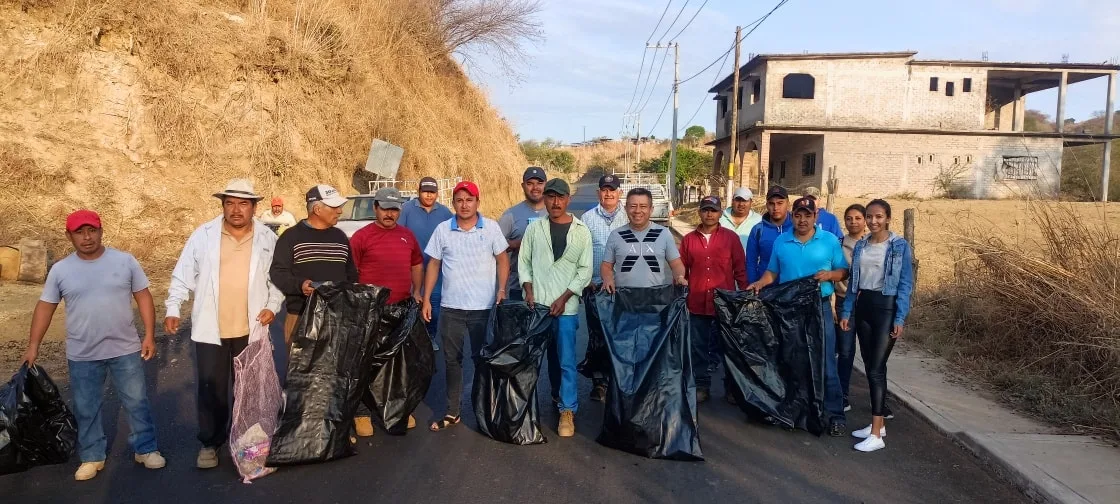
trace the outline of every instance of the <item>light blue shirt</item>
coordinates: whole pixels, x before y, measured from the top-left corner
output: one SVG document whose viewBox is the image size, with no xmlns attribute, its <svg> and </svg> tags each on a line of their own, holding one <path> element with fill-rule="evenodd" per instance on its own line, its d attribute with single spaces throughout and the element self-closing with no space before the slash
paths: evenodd
<svg viewBox="0 0 1120 504">
<path fill-rule="evenodd" d="M 604 258 L 608 239 L 613 230 L 623 227 L 629 223 L 628 217 L 620 203 L 614 213 L 609 213 L 604 210 L 601 205 L 597 205 L 583 214 L 581 219 L 591 233 L 593 254 L 592 265 L 593 274 L 592 279 L 593 284 L 602 284 L 600 268 Z"/>
<path fill-rule="evenodd" d="M 722 214 L 719 221 L 721 226 L 731 230 L 738 234 L 745 252 L 750 233 L 754 226 L 762 221 L 762 215 L 750 209 L 747 216 L 739 226 L 735 226 L 732 217 L 732 209 L 727 207 Z"/>
<path fill-rule="evenodd" d="M 443 288 L 440 299 L 442 308 L 466 310 L 483 310 L 492 308 L 496 304 L 497 282 L 496 256 L 508 249 L 508 243 L 495 221 L 479 216 L 476 226 L 465 230 L 459 227 L 457 218 L 452 218 L 436 227 L 424 252 L 433 259 L 441 261 L 441 274 L 443 278 Z"/>
<path fill-rule="evenodd" d="M 795 236 L 793 231 L 785 232 L 775 240 L 767 270 L 777 276 L 779 283 L 785 283 L 812 276 L 823 270 L 829 271 L 848 268 L 848 263 L 845 259 L 842 246 L 835 236 L 814 226 L 813 236 L 804 244 Z M 833 294 L 834 288 L 831 281 L 820 282 L 822 297 L 828 297 Z"/>
<path fill-rule="evenodd" d="M 149 281 L 136 259 L 130 254 L 111 248 L 106 248 L 101 256 L 93 260 L 83 260 L 74 253 L 57 262 L 49 271 L 40 300 L 55 305 L 65 300 L 66 326 L 66 352 L 68 361 L 93 361 L 110 359 L 141 351 L 140 341 L 133 319 L 133 294 L 149 287 Z"/>
</svg>

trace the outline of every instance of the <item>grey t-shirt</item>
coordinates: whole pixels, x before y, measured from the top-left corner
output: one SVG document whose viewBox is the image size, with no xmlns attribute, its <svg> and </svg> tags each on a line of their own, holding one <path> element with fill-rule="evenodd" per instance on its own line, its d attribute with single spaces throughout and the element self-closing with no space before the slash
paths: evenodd
<svg viewBox="0 0 1120 504">
<path fill-rule="evenodd" d="M 134 293 L 149 287 L 149 281 L 136 259 L 129 254 L 112 248 L 105 248 L 103 254 L 95 260 L 85 261 L 73 253 L 53 265 L 48 274 L 40 300 L 55 305 L 65 300 L 67 341 L 66 346 L 67 359 L 75 361 L 90 361 L 110 359 L 141 351 L 141 345 L 133 319 L 132 299 Z"/>
<path fill-rule="evenodd" d="M 670 231 L 662 226 L 650 223 L 645 230 L 637 231 L 628 225 L 612 231 L 606 243 L 604 261 L 612 263 L 615 275 L 615 286 L 620 287 L 651 287 L 671 284 L 673 280 L 669 262 L 681 256 Z"/>
<path fill-rule="evenodd" d="M 529 224 L 534 221 L 541 218 L 547 218 L 547 211 L 543 206 L 538 210 L 533 209 L 525 200 L 505 211 L 501 216 L 498 222 L 503 235 L 509 241 L 522 239 Z M 509 252 L 510 264 L 507 292 L 521 289 L 517 271 L 518 261 L 518 252 L 514 250 Z"/>
</svg>

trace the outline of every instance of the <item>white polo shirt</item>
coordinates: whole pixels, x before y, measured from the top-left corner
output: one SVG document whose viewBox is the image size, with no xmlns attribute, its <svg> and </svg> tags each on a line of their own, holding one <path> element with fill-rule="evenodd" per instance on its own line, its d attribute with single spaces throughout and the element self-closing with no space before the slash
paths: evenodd
<svg viewBox="0 0 1120 504">
<path fill-rule="evenodd" d="M 484 310 L 492 308 L 496 302 L 497 287 L 496 256 L 505 252 L 509 246 L 497 223 L 479 214 L 475 228 L 465 230 L 458 227 L 457 216 L 452 218 L 436 227 L 424 252 L 430 257 L 441 261 L 441 272 L 443 284 L 441 298 L 441 308 L 466 310 Z"/>
</svg>

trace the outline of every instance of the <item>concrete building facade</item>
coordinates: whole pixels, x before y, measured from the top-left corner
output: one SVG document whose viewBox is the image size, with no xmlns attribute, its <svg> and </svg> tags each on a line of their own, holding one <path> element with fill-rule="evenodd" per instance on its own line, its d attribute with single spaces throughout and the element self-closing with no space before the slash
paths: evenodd
<svg viewBox="0 0 1120 504">
<path fill-rule="evenodd" d="M 1071 145 L 1105 144 L 1114 137 L 1110 120 L 1103 135 L 1063 132 L 1067 85 L 1103 76 L 1110 81 L 1105 117 L 1112 117 L 1118 65 L 1019 63 L 917 60 L 914 52 L 765 55 L 753 56 L 740 70 L 739 95 L 733 96 L 733 75 L 711 89 L 717 103 L 714 148 L 714 179 L 724 181 L 731 161 L 737 161 L 733 183 L 758 189 L 777 184 L 796 190 L 814 186 L 828 193 L 828 179 L 836 179 L 836 194 L 855 197 L 912 194 L 924 197 L 947 195 L 976 198 L 1036 196 L 1055 197 L 1060 191 L 1062 149 Z M 1023 128 L 1027 93 L 1058 87 L 1057 132 L 1026 132 Z M 732 106 L 738 106 L 739 125 L 731 128 Z M 731 153 L 731 131 L 738 132 L 736 154 Z"/>
</svg>

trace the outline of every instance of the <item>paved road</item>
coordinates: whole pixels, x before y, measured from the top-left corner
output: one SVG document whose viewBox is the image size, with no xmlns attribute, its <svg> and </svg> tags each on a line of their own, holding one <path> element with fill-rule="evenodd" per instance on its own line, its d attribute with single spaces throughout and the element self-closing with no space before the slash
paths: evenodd
<svg viewBox="0 0 1120 504">
<path fill-rule="evenodd" d="M 549 443 L 523 448 L 495 442 L 475 432 L 469 404 L 464 406 L 464 423 L 438 434 L 425 431 L 425 420 L 442 411 L 443 380 L 434 382 L 427 403 L 416 412 L 422 426 L 399 438 L 380 433 L 360 443 L 357 457 L 323 464 L 283 469 L 248 486 L 240 483 L 226 451 L 217 470 L 201 471 L 193 468 L 198 446 L 195 438 L 193 349 L 188 337 L 161 337 L 159 358 L 147 365 L 149 392 L 153 400 L 162 451 L 170 464 L 162 471 L 149 471 L 131 462 L 127 444 L 127 419 L 111 394 L 105 410 L 112 448 L 106 470 L 92 482 L 73 482 L 74 463 L 36 468 L 18 475 L 0 476 L 0 501 L 13 503 L 68 502 L 201 502 L 206 501 L 291 503 L 346 502 L 537 502 L 541 503 L 606 502 L 937 502 L 1024 502 L 1024 496 L 987 473 L 978 462 L 898 405 L 887 449 L 870 455 L 852 451 L 852 439 L 821 437 L 748 423 L 736 408 L 723 402 L 718 380 L 713 401 L 700 406 L 701 441 L 706 462 L 653 461 L 602 447 L 595 442 L 603 412 L 602 404 L 585 400 L 591 384 L 581 377 L 581 406 L 576 418 L 577 436 L 561 440 L 555 434 L 558 413 L 547 407 L 542 418 Z M 848 419 L 853 427 L 862 427 L 870 419 L 862 377 L 853 379 L 854 408 Z M 540 404 L 548 404 L 546 377 L 541 377 Z M 581 328 L 581 349 L 587 334 Z"/>
</svg>

